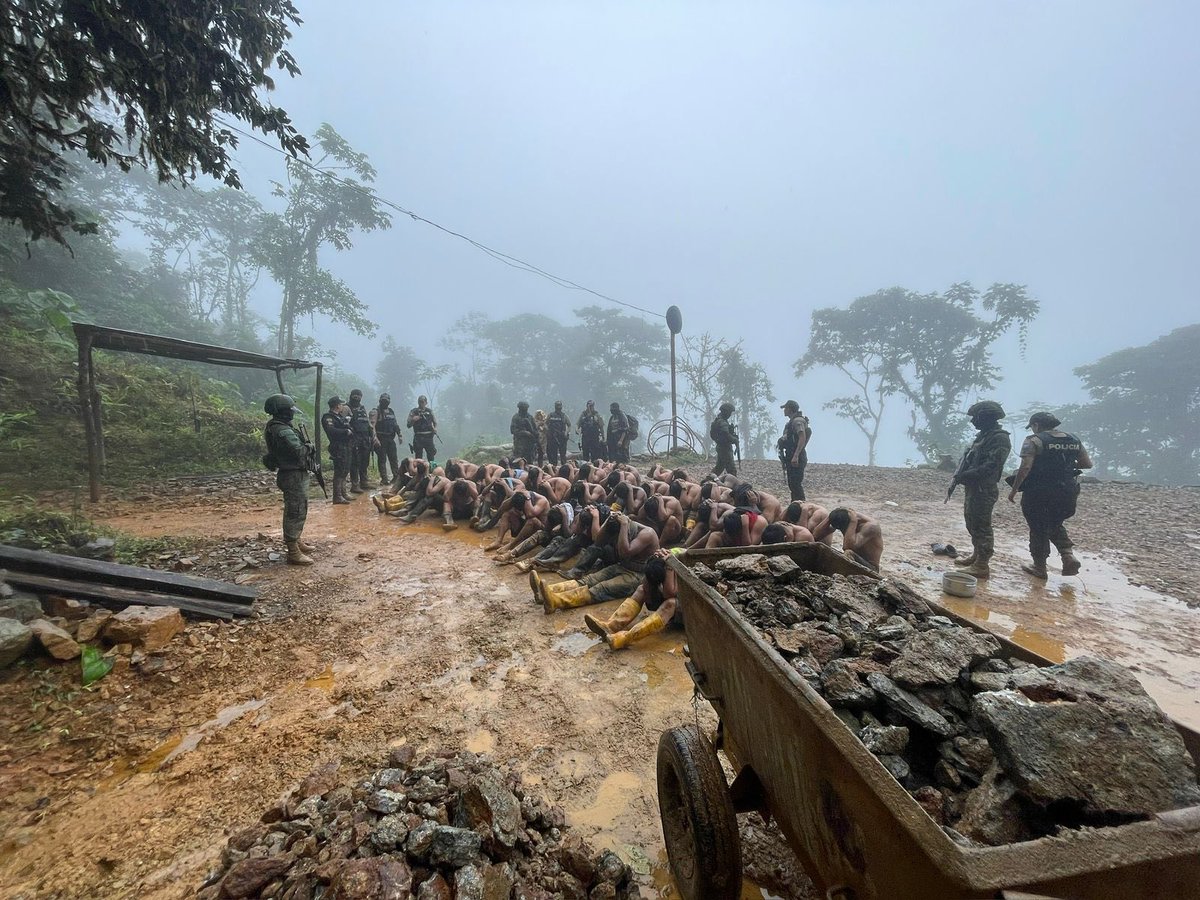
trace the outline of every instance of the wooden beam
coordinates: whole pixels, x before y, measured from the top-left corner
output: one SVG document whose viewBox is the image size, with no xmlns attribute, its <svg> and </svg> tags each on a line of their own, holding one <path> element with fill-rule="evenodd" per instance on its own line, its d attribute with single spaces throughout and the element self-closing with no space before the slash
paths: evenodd
<svg viewBox="0 0 1200 900">
<path fill-rule="evenodd" d="M 258 597 L 255 589 L 216 580 L 78 557 L 0 545 L 0 566 L 10 571 L 105 584 L 137 590 L 156 591 L 168 591 L 172 594 L 247 606 Z"/>
<path fill-rule="evenodd" d="M 92 346 L 90 336 L 80 336 L 78 344 L 78 362 L 77 385 L 82 421 L 85 432 L 85 440 L 88 458 L 89 488 L 89 496 L 92 503 L 100 500 L 100 458 L 97 439 L 95 432 L 95 418 L 91 409 L 92 401 L 91 379 L 92 367 Z"/>
<path fill-rule="evenodd" d="M 175 607 L 190 615 L 204 618 L 225 619 L 250 616 L 253 611 L 252 606 L 162 593 L 157 593 L 116 586 L 11 571 L 5 574 L 6 582 L 38 592 L 59 595 L 88 601 L 105 607 L 119 610 L 132 605 Z"/>
<path fill-rule="evenodd" d="M 315 386 L 315 395 L 313 429 L 313 437 L 316 459 L 320 463 L 321 455 L 321 443 L 322 437 L 321 418 L 322 414 L 320 406 L 322 397 L 322 376 L 323 366 L 318 363 L 316 367 Z"/>
</svg>

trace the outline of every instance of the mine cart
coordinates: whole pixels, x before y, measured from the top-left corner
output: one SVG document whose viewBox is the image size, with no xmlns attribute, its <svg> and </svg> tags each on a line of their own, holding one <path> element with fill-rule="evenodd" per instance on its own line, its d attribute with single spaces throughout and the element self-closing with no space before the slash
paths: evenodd
<svg viewBox="0 0 1200 900">
<path fill-rule="evenodd" d="M 1200 806 L 1161 813 L 1151 819 L 1121 826 L 1063 831 L 1060 835 L 993 847 L 970 847 L 954 842 L 843 723 L 827 703 L 724 597 L 696 577 L 689 567 L 701 561 L 710 566 L 731 555 L 755 552 L 787 554 L 804 569 L 824 574 L 873 575 L 823 544 L 789 544 L 755 548 L 703 550 L 670 561 L 678 576 L 689 658 L 687 665 L 697 690 L 712 706 L 721 720 L 713 743 L 693 724 L 664 732 L 657 752 L 660 815 L 670 864 L 678 886 L 688 900 L 738 898 L 741 883 L 741 860 L 736 813 L 756 810 L 773 817 L 820 890 L 828 897 L 931 900 L 939 898 L 1200 898 Z M 1045 666 L 1052 662 L 997 636 L 1009 657 Z M 1200 759 L 1200 735 L 1175 723 L 1193 759 Z M 728 785 L 716 751 L 723 749 L 737 776 Z M 981 632 L 978 626 L 930 602 L 934 612 Z"/>
</svg>

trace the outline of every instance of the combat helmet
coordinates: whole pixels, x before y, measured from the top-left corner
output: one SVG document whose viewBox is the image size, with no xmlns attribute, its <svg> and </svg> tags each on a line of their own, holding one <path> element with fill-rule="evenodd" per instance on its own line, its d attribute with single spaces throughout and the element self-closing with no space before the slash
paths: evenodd
<svg viewBox="0 0 1200 900">
<path fill-rule="evenodd" d="M 993 418 L 999 420 L 1005 418 L 1005 413 L 1002 407 L 998 402 L 990 400 L 985 400 L 977 402 L 967 409 L 966 414 L 971 417 Z"/>
<path fill-rule="evenodd" d="M 295 405 L 293 398 L 285 394 L 276 394 L 267 398 L 264 404 L 264 411 L 269 414 L 274 415 L 287 410 L 292 409 Z"/>
</svg>

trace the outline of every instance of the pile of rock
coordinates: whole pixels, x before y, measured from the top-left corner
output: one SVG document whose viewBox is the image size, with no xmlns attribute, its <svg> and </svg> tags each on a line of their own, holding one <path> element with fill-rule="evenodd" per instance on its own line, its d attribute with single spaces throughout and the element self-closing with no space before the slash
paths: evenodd
<svg viewBox="0 0 1200 900">
<path fill-rule="evenodd" d="M 610 900 L 640 896 L 627 866 L 611 851 L 596 854 L 566 828 L 563 813 L 526 791 L 515 773 L 504 773 L 486 758 L 469 752 L 417 761 L 408 746 L 394 751 L 388 765 L 352 787 L 338 784 L 336 765 L 323 768 L 304 781 L 288 799 L 268 809 L 259 823 L 232 834 L 218 867 L 198 893 L 200 899 L 260 897 L 302 900 L 321 897 L 331 900 L 405 900 L 488 900 L 570 898 L 577 900 Z"/>
<path fill-rule="evenodd" d="M 74 660 L 82 654 L 82 645 L 92 643 L 107 645 L 110 653 L 137 660 L 137 656 L 162 649 L 186 627 L 180 610 L 173 607 L 130 606 L 117 613 L 84 601 L 50 594 L 40 596 L 15 589 L 5 582 L 0 581 L 0 669 L 31 652 L 39 650 L 58 660 Z"/>
<path fill-rule="evenodd" d="M 857 576 L 825 576 L 804 570 L 788 557 L 749 554 L 717 562 L 715 570 L 698 563 L 693 571 L 738 608 L 937 823 L 959 842 L 999 845 L 1051 834 L 1061 827 L 1116 825 L 1200 802 L 1195 765 L 1175 728 L 1128 670 L 1109 661 L 1086 657 L 1043 668 L 1004 655 L 997 639 L 935 614 L 919 596 L 898 582 Z"/>
</svg>

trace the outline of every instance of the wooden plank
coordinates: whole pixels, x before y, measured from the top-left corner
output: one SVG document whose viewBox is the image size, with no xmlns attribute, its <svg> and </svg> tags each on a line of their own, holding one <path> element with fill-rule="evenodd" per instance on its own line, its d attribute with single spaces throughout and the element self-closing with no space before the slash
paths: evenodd
<svg viewBox="0 0 1200 900">
<path fill-rule="evenodd" d="M 131 605 L 160 606 L 177 607 L 187 614 L 207 618 L 228 619 L 252 615 L 252 606 L 158 593 L 89 582 L 81 582 L 27 573 L 9 571 L 5 576 L 6 582 L 41 593 L 55 594 L 78 599 L 84 599 L 99 605 L 119 610 Z"/>
<path fill-rule="evenodd" d="M 83 580 L 147 591 L 164 590 L 179 595 L 244 605 L 252 603 L 258 596 L 255 589 L 206 578 L 182 575 L 145 568 L 21 548 L 0 544 L 0 568 L 73 580 Z"/>
</svg>

